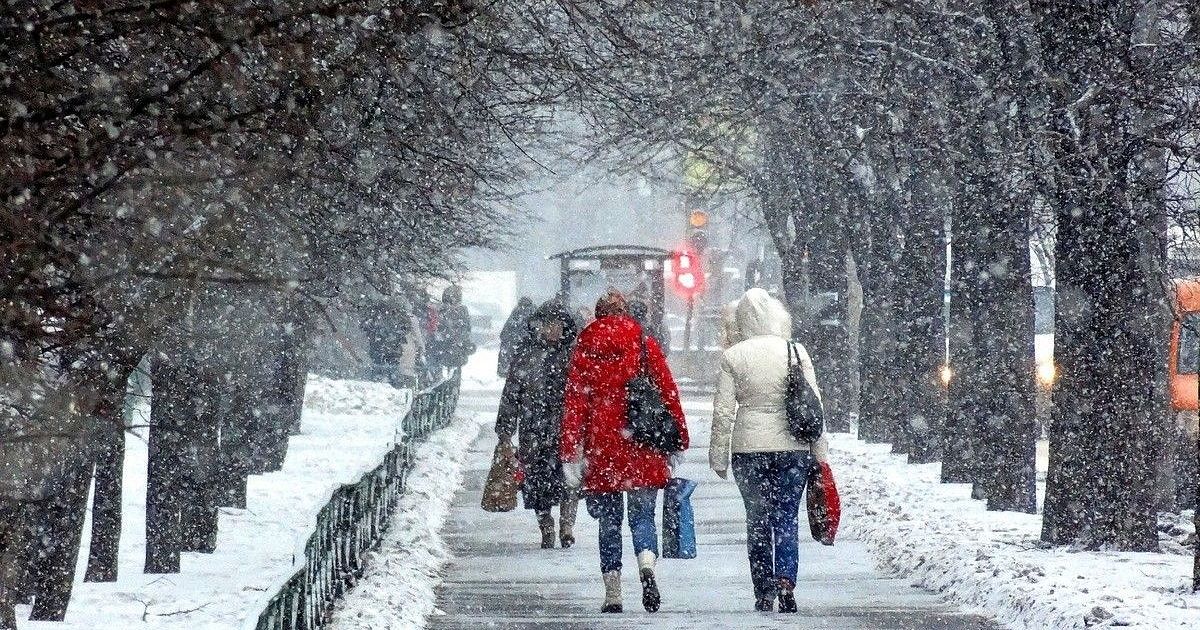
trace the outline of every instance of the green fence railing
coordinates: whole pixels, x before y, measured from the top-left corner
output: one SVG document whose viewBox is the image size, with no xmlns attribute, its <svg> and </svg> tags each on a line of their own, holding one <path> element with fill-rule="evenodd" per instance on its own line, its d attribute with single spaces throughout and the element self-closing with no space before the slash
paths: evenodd
<svg viewBox="0 0 1200 630">
<path fill-rule="evenodd" d="M 297 567 L 294 573 L 280 584 L 257 619 L 248 619 L 245 630 L 316 630 L 327 623 L 334 602 L 344 594 L 363 573 L 365 553 L 378 546 L 386 532 L 392 514 L 404 490 L 408 473 L 412 465 L 415 446 L 435 431 L 448 425 L 455 412 L 460 388 L 460 374 L 456 371 L 435 386 L 417 393 L 398 428 L 396 445 L 379 466 L 364 475 L 357 483 L 339 486 L 317 516 L 315 530 L 296 559 Z"/>
</svg>

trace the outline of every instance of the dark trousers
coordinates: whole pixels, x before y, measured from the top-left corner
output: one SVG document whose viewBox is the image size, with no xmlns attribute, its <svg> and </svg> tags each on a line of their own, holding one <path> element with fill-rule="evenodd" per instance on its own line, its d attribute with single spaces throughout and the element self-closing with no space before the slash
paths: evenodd
<svg viewBox="0 0 1200 630">
<path fill-rule="evenodd" d="M 773 598 L 777 594 L 779 579 L 785 579 L 795 585 L 798 568 L 798 513 L 807 478 L 814 464 L 809 451 L 784 451 L 756 453 L 734 453 L 732 459 L 732 470 L 744 502 L 747 520 L 747 548 L 752 579 L 756 598 Z"/>
</svg>

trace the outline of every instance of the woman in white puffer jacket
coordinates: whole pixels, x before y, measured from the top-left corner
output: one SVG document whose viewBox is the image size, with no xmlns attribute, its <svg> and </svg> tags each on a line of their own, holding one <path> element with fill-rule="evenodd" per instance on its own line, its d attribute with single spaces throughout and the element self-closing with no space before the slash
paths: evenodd
<svg viewBox="0 0 1200 630">
<path fill-rule="evenodd" d="M 724 479 L 732 462 L 734 476 L 744 501 L 747 517 L 747 546 L 757 610 L 770 611 L 778 597 L 780 612 L 796 612 L 796 603 L 793 591 L 797 576 L 799 506 L 808 475 L 816 463 L 827 460 L 828 446 L 824 436 L 812 444 L 797 441 L 789 430 L 785 409 L 791 318 L 783 304 L 761 288 L 752 288 L 745 293 L 735 310 L 740 341 L 723 352 L 717 388 L 710 445 L 710 467 Z M 813 364 L 804 346 L 796 344 L 803 373 L 819 396 Z"/>
</svg>

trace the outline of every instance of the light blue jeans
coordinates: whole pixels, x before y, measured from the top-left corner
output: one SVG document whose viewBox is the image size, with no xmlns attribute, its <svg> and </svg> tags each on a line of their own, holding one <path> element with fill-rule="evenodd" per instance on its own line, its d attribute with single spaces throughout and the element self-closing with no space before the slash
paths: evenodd
<svg viewBox="0 0 1200 630">
<path fill-rule="evenodd" d="M 599 550 L 602 573 L 619 570 L 622 566 L 622 546 L 621 528 L 624 514 L 627 510 L 635 555 L 648 549 L 658 556 L 658 540 L 655 519 L 655 508 L 659 489 L 638 489 L 625 492 L 600 493 L 588 495 L 586 499 L 589 514 L 599 521 Z"/>
</svg>

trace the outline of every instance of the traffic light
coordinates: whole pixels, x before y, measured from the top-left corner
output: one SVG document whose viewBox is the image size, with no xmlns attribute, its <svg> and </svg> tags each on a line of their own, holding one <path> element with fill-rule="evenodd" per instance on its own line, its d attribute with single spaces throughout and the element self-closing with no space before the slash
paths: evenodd
<svg viewBox="0 0 1200 630">
<path fill-rule="evenodd" d="M 688 221 L 688 230 L 687 239 L 690 250 L 696 254 L 702 254 L 706 251 L 708 243 L 708 238 L 706 233 L 706 229 L 708 222 L 708 217 L 707 213 L 701 210 L 695 210 L 690 213 Z"/>
<path fill-rule="evenodd" d="M 705 281 L 701 257 L 693 249 L 685 248 L 672 253 L 670 270 L 673 288 L 683 298 L 690 299 L 703 291 Z"/>
</svg>

